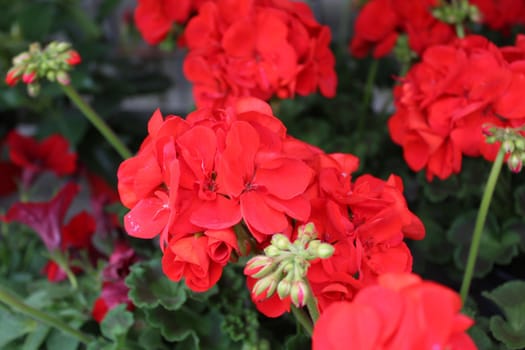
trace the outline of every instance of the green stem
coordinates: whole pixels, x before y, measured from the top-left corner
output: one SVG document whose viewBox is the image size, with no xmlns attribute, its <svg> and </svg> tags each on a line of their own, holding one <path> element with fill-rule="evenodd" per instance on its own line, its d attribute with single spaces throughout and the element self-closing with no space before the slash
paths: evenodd
<svg viewBox="0 0 525 350">
<path fill-rule="evenodd" d="M 78 330 L 71 327 L 62 321 L 51 316 L 26 304 L 16 296 L 0 285 L 0 301 L 10 307 L 10 308 L 37 320 L 45 324 L 55 328 L 75 338 L 86 345 L 92 341 L 91 337 Z"/>
<path fill-rule="evenodd" d="M 68 261 L 64 255 L 59 251 L 55 251 L 50 254 L 50 258 L 65 272 L 70 283 L 74 291 L 75 290 L 77 289 L 78 285 L 76 278 L 69 265 Z"/>
<path fill-rule="evenodd" d="M 460 293 L 463 303 L 466 301 L 473 275 L 484 225 L 493 194 L 503 163 L 505 152 L 502 146 L 500 149 L 494 162 L 486 184 L 476 220 L 468 257 L 467 263 L 462 282 Z"/>
<path fill-rule="evenodd" d="M 82 98 L 74 88 L 70 85 L 61 85 L 60 85 L 65 93 L 75 105 L 98 130 L 120 155 L 124 159 L 130 158 L 132 154 L 105 122 Z"/>
<path fill-rule="evenodd" d="M 318 310 L 317 300 L 313 293 L 313 291 L 309 282 L 305 277 L 304 281 L 308 290 L 308 296 L 306 304 L 309 313 L 313 323 L 315 325 L 320 315 L 319 308 Z"/>
<path fill-rule="evenodd" d="M 465 33 L 463 24 L 461 23 L 457 23 L 455 27 L 456 31 L 456 34 L 458 38 L 463 38 L 465 37 Z"/>
<path fill-rule="evenodd" d="M 292 305 L 291 309 L 293 314 L 297 321 L 301 324 L 308 334 L 311 337 L 313 333 L 313 327 L 312 323 L 310 319 L 304 310 L 298 308 L 293 305 Z"/>
<path fill-rule="evenodd" d="M 363 133 L 368 115 L 367 111 L 371 100 L 373 87 L 376 77 L 379 64 L 379 60 L 375 59 L 372 63 L 369 68 L 365 87 L 365 91 L 362 102 L 361 107 L 361 113 L 357 128 L 356 134 L 359 137 L 361 137 Z"/>
</svg>

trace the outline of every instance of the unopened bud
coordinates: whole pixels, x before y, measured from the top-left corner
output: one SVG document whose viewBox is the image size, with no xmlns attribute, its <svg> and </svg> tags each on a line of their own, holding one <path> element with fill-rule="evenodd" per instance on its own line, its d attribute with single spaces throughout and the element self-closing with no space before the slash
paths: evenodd
<svg viewBox="0 0 525 350">
<path fill-rule="evenodd" d="M 69 56 L 67 60 L 65 61 L 70 65 L 75 65 L 80 64 L 82 60 L 81 57 L 78 52 L 74 50 L 70 50 L 68 53 Z"/>
<path fill-rule="evenodd" d="M 290 293 L 291 300 L 294 305 L 298 307 L 303 307 L 306 303 L 308 297 L 309 297 L 308 293 L 308 289 L 306 285 L 302 280 L 297 280 L 299 281 L 294 281 L 291 286 Z"/>
<path fill-rule="evenodd" d="M 34 71 L 27 71 L 23 74 L 22 78 L 22 81 L 27 84 L 31 84 L 31 83 L 35 82 L 36 78 L 36 72 Z"/>
<path fill-rule="evenodd" d="M 504 148 L 505 153 L 510 153 L 514 151 L 515 147 L 514 148 L 514 143 L 510 140 L 505 140 L 502 144 L 503 150 Z"/>
<path fill-rule="evenodd" d="M 280 249 L 273 245 L 268 245 L 264 250 L 266 256 L 271 257 L 276 257 L 281 255 L 282 253 L 282 251 Z"/>
<path fill-rule="evenodd" d="M 291 244 L 288 238 L 282 234 L 276 234 L 272 236 L 271 244 L 275 246 L 281 250 L 288 250 Z"/>
<path fill-rule="evenodd" d="M 318 237 L 317 236 L 317 232 L 314 223 L 311 222 L 304 225 L 301 225 L 298 229 L 298 233 L 299 237 L 304 236 L 314 238 Z"/>
<path fill-rule="evenodd" d="M 513 153 L 509 158 L 507 162 L 509 168 L 512 172 L 517 173 L 521 171 L 523 164 L 521 157 L 517 154 Z"/>
<path fill-rule="evenodd" d="M 69 74 L 64 71 L 59 71 L 56 76 L 56 81 L 63 85 L 69 85 L 70 83 L 70 79 Z"/>
<path fill-rule="evenodd" d="M 255 296 L 259 296 L 261 294 L 266 291 L 266 297 L 268 298 L 272 296 L 276 289 L 277 285 L 278 282 L 273 274 L 258 280 L 255 284 L 252 290 L 252 291 Z"/>
<path fill-rule="evenodd" d="M 46 77 L 49 81 L 54 82 L 56 79 L 56 73 L 53 71 L 49 71 L 46 73 Z"/>
<path fill-rule="evenodd" d="M 328 258 L 332 256 L 335 250 L 335 248 L 330 244 L 326 243 L 322 243 L 318 246 L 317 251 L 317 256 L 320 258 L 324 259 Z"/>
<path fill-rule="evenodd" d="M 246 265 L 244 270 L 244 274 L 258 279 L 266 276 L 272 272 L 275 268 L 274 262 L 272 258 L 265 256 L 256 256 L 248 261 Z"/>
<path fill-rule="evenodd" d="M 36 97 L 39 94 L 40 90 L 40 85 L 37 83 L 31 83 L 33 84 L 28 84 L 27 87 L 28 94 L 32 97 Z"/>
<path fill-rule="evenodd" d="M 280 299 L 284 299 L 285 298 L 290 294 L 291 288 L 291 282 L 286 279 L 283 279 L 278 283 L 277 290 L 278 295 Z"/>
<path fill-rule="evenodd" d="M 515 139 L 514 143 L 515 147 L 518 151 L 525 151 L 525 142 L 523 138 L 521 137 L 516 139 Z"/>
<path fill-rule="evenodd" d="M 26 52 L 24 52 L 14 57 L 12 60 L 13 65 L 15 66 L 23 64 L 28 60 L 29 60 L 31 56 Z"/>
</svg>

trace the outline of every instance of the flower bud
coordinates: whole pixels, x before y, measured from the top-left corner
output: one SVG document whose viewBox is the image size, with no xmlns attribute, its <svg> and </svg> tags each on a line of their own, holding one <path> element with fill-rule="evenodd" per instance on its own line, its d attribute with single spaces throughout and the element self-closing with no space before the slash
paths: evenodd
<svg viewBox="0 0 525 350">
<path fill-rule="evenodd" d="M 48 71 L 46 74 L 46 77 L 49 81 L 54 82 L 56 79 L 56 73 L 52 71 Z"/>
<path fill-rule="evenodd" d="M 40 90 L 40 85 L 37 83 L 31 83 L 33 84 L 28 84 L 27 87 L 28 94 L 32 97 L 36 97 L 39 94 Z"/>
<path fill-rule="evenodd" d="M 59 71 L 56 76 L 56 81 L 63 85 L 69 85 L 70 83 L 70 79 L 69 74 L 64 71 Z"/>
<path fill-rule="evenodd" d="M 525 141 L 522 137 L 518 137 L 520 138 L 515 139 L 514 144 L 516 149 L 520 151 L 525 151 Z"/>
<path fill-rule="evenodd" d="M 291 300 L 294 305 L 298 307 L 303 307 L 306 303 L 308 297 L 309 297 L 308 293 L 308 289 L 306 285 L 303 280 L 297 280 L 299 281 L 294 281 L 291 286 L 290 293 Z"/>
<path fill-rule="evenodd" d="M 303 236 L 310 237 L 313 239 L 317 237 L 317 232 L 314 223 L 310 222 L 308 224 L 302 225 L 298 228 L 298 233 L 299 237 Z"/>
<path fill-rule="evenodd" d="M 27 84 L 31 84 L 31 83 L 35 82 L 36 78 L 36 72 L 34 71 L 27 71 L 23 74 L 22 78 L 22 81 Z"/>
<path fill-rule="evenodd" d="M 283 279 L 278 283 L 277 290 L 278 295 L 280 299 L 284 299 L 285 298 L 290 294 L 291 288 L 291 282 L 287 279 Z"/>
<path fill-rule="evenodd" d="M 320 258 L 324 259 L 328 258 L 332 256 L 335 250 L 335 248 L 330 244 L 326 243 L 322 243 L 318 246 L 317 251 L 317 256 Z"/>
<path fill-rule="evenodd" d="M 276 234 L 272 236 L 271 244 L 275 246 L 281 250 L 288 250 L 291 244 L 288 238 L 282 234 Z"/>
<path fill-rule="evenodd" d="M 13 65 L 16 66 L 24 64 L 27 60 L 28 60 L 32 57 L 26 52 L 24 52 L 14 57 L 12 60 Z"/>
<path fill-rule="evenodd" d="M 266 276 L 272 272 L 275 268 L 274 262 L 272 258 L 265 256 L 259 255 L 249 260 L 244 269 L 244 274 L 258 279 Z"/>
<path fill-rule="evenodd" d="M 521 157 L 517 154 L 515 153 L 513 153 L 509 158 L 507 162 L 509 168 L 512 172 L 517 173 L 521 171 L 523 164 Z"/>
<path fill-rule="evenodd" d="M 271 257 L 276 257 L 281 255 L 282 253 L 282 251 L 280 249 L 273 245 L 270 245 L 264 249 L 266 256 Z"/>
<path fill-rule="evenodd" d="M 505 153 L 509 153 L 513 152 L 515 147 L 514 148 L 514 143 L 510 140 L 505 140 L 502 144 L 502 146 L 505 151 Z"/>
<path fill-rule="evenodd" d="M 273 274 L 272 274 L 258 280 L 255 284 L 252 290 L 252 291 L 255 296 L 259 296 L 261 294 L 266 291 L 266 297 L 268 298 L 272 296 L 276 289 L 278 281 L 277 280 Z"/>
<path fill-rule="evenodd" d="M 76 65 L 80 64 L 82 60 L 81 57 L 78 52 L 74 50 L 70 50 L 68 54 L 69 54 L 69 58 L 65 61 L 70 65 Z"/>
<path fill-rule="evenodd" d="M 9 70 L 6 76 L 5 81 L 8 86 L 12 86 L 16 85 L 20 78 L 20 71 L 18 68 L 14 67 Z"/>
</svg>

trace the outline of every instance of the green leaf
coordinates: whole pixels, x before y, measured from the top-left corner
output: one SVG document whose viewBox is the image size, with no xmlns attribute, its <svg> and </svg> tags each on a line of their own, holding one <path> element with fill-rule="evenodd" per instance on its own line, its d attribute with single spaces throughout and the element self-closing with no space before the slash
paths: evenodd
<svg viewBox="0 0 525 350">
<path fill-rule="evenodd" d="M 520 239 L 517 233 L 511 232 L 505 232 L 502 234 L 496 221 L 495 217 L 489 214 L 487 218 L 481 238 L 479 252 L 474 274 L 477 277 L 483 277 L 491 271 L 494 263 L 507 264 L 518 254 L 518 246 Z M 447 237 L 449 241 L 456 246 L 454 254 L 455 262 L 458 268 L 463 269 L 465 268 L 476 218 L 477 212 L 471 211 L 456 218 L 448 232 Z"/>
<path fill-rule="evenodd" d="M 177 310 L 184 304 L 187 298 L 186 289 L 183 283 L 178 283 L 170 281 L 164 274 L 161 268 L 160 259 L 154 259 L 146 262 L 139 262 L 131 267 L 131 271 L 125 281 L 126 285 L 130 288 L 129 297 L 136 306 L 140 308 L 154 308 L 160 305 L 169 310 Z"/>
<path fill-rule="evenodd" d="M 303 334 L 297 334 L 293 336 L 288 338 L 285 343 L 285 349 L 288 350 L 299 350 L 311 348 L 311 338 Z"/>
<path fill-rule="evenodd" d="M 26 338 L 23 345 L 22 350 L 38 350 L 44 342 L 47 336 L 50 331 L 50 327 L 42 324 L 39 324 L 36 330 L 30 333 Z"/>
<path fill-rule="evenodd" d="M 16 339 L 36 329 L 37 325 L 36 321 L 31 320 L 10 312 L 6 311 L 0 310 L 0 348 L 3 348 L 7 344 Z"/>
<path fill-rule="evenodd" d="M 514 280 L 506 283 L 498 287 L 491 292 L 484 292 L 482 295 L 491 300 L 499 306 L 505 316 L 505 319 L 498 315 L 491 317 L 490 322 L 490 329 L 495 338 L 506 344 L 509 349 L 520 349 L 525 347 L 525 281 Z"/>
<path fill-rule="evenodd" d="M 115 340 L 122 336 L 126 334 L 134 322 L 134 318 L 132 313 L 126 310 L 126 304 L 120 304 L 109 311 L 104 318 L 100 325 L 101 331 L 104 336 L 110 339 Z"/>
<path fill-rule="evenodd" d="M 46 345 L 47 349 L 73 350 L 77 349 L 79 345 L 79 341 L 77 339 L 70 336 L 60 331 L 55 329 L 50 334 L 46 341 Z"/>
<path fill-rule="evenodd" d="M 144 349 L 157 350 L 167 350 L 166 344 L 164 342 L 160 333 L 159 329 L 151 327 L 146 327 L 140 334 L 138 338 L 139 345 Z"/>
<path fill-rule="evenodd" d="M 154 309 L 145 309 L 146 319 L 149 324 L 160 329 L 162 335 L 166 340 L 174 342 L 179 342 L 189 337 L 196 336 L 197 332 L 204 333 L 209 329 L 208 319 L 201 316 L 189 310 L 183 309 L 176 311 L 171 311 L 161 307 L 158 307 Z"/>
</svg>

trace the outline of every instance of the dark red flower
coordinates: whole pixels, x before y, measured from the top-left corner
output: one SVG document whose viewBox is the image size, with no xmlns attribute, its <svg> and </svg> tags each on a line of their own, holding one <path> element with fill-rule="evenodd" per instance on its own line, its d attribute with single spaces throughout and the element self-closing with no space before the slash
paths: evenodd
<svg viewBox="0 0 525 350">
<path fill-rule="evenodd" d="M 15 131 L 8 133 L 6 144 L 9 150 L 9 157 L 13 163 L 23 168 L 23 182 L 25 186 L 29 186 L 37 175 L 44 171 L 51 171 L 60 176 L 72 174 L 76 168 L 77 155 L 69 151 L 69 144 L 67 140 L 60 135 L 56 134 L 48 137 L 40 142 L 31 137 L 24 136 Z"/>
<path fill-rule="evenodd" d="M 6 217 L 6 221 L 16 221 L 24 224 L 30 227 L 38 234 L 49 251 L 52 252 L 62 247 L 63 241 L 62 226 L 65 215 L 74 197 L 79 192 L 79 187 L 73 183 L 68 183 L 48 202 L 19 202 L 14 204 L 7 212 Z"/>
</svg>

